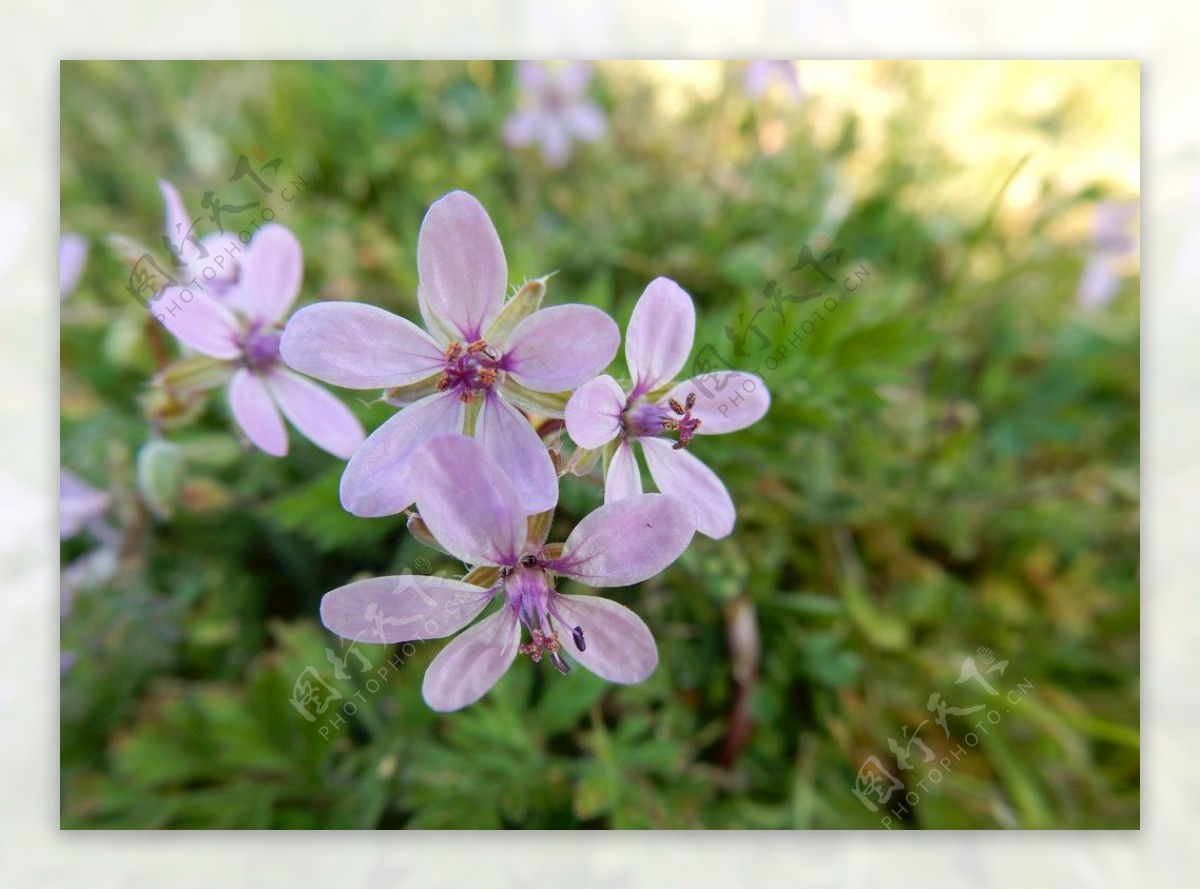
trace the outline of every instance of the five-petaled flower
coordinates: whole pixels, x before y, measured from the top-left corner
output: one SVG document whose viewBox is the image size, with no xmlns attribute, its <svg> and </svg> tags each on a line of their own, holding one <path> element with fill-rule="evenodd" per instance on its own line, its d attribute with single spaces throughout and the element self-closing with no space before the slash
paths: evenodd
<svg viewBox="0 0 1200 890">
<path fill-rule="evenodd" d="M 554 587 L 559 574 L 596 588 L 636 584 L 661 572 L 687 548 L 695 531 L 692 513 L 681 501 L 666 495 L 648 494 L 598 508 L 577 525 L 563 545 L 546 545 L 549 522 L 528 514 L 512 482 L 479 443 L 463 435 L 447 434 L 428 441 L 413 458 L 419 514 L 444 550 L 474 567 L 461 581 L 432 576 L 387 576 L 354 582 L 325 594 L 321 604 L 322 622 L 333 632 L 358 642 L 387 643 L 448 637 L 470 624 L 495 598 L 502 597 L 501 607 L 450 642 L 430 665 L 423 683 L 423 697 L 434 710 L 452 711 L 473 703 L 491 688 L 521 652 L 538 662 L 544 656 L 564 675 L 572 660 L 611 682 L 627 684 L 643 681 L 657 666 L 657 651 L 653 637 L 641 618 L 620 604 L 601 597 L 559 594 Z M 522 626 L 529 632 L 529 642 L 522 643 Z"/>
<path fill-rule="evenodd" d="M 302 275 L 302 252 L 295 235 L 279 224 L 263 226 L 244 251 L 237 281 L 218 299 L 201 290 L 181 285 L 167 288 L 152 308 L 156 318 L 190 349 L 224 363 L 232 373 L 228 392 L 234 418 L 253 444 L 271 455 L 284 456 L 288 450 L 288 437 L 279 409 L 303 435 L 333 455 L 348 459 L 365 439 L 361 424 L 342 402 L 318 385 L 284 368 L 279 354 L 283 319 L 299 293 Z"/>
<path fill-rule="evenodd" d="M 538 394 L 570 392 L 600 373 L 614 357 L 621 339 L 616 324 L 599 308 L 570 304 L 538 309 L 542 287 L 528 288 L 506 303 L 507 261 L 497 233 L 484 207 L 470 194 L 456 190 L 432 204 L 422 224 L 417 245 L 418 299 L 427 333 L 406 319 L 368 304 L 329 302 L 309 306 L 296 313 L 283 334 L 282 353 L 289 366 L 327 382 L 354 389 L 388 389 L 389 397 L 406 406 L 372 433 L 348 463 L 340 485 L 341 502 L 348 511 L 358 516 L 382 516 L 401 512 L 414 502 L 416 490 L 411 458 L 422 444 L 439 433 L 472 432 L 514 483 L 528 512 L 548 511 L 558 500 L 557 474 L 544 444 L 518 406 L 561 417 L 562 405 L 539 404 Z"/>
<path fill-rule="evenodd" d="M 600 108 L 586 97 L 586 92 L 592 77 L 592 69 L 589 63 L 578 61 L 555 67 L 542 62 L 521 61 L 517 63 L 517 76 L 523 95 L 521 108 L 510 116 L 504 127 L 505 140 L 510 146 L 519 148 L 537 144 L 546 163 L 552 167 L 561 167 L 570 157 L 572 140 L 594 142 L 602 137 L 606 130 L 606 121 Z"/>
<path fill-rule="evenodd" d="M 746 372 L 722 372 L 737 382 L 720 388 L 713 384 L 714 375 L 703 375 L 672 385 L 674 376 L 682 369 L 694 342 L 695 312 L 691 297 L 672 280 L 660 277 L 648 284 L 633 311 L 626 334 L 625 353 L 632 382 L 628 393 L 609 375 L 600 376 L 578 389 L 566 405 L 565 418 L 568 433 L 579 446 L 593 450 L 617 441 L 606 464 L 605 504 L 640 494 L 643 489 L 632 443 L 640 442 L 647 465 L 659 490 L 687 502 L 695 511 L 698 532 L 715 539 L 731 533 L 737 512 L 725 486 L 712 470 L 686 450 L 694 435 L 719 434 L 741 430 L 760 420 L 769 408 L 770 396 L 762 379 Z"/>
</svg>

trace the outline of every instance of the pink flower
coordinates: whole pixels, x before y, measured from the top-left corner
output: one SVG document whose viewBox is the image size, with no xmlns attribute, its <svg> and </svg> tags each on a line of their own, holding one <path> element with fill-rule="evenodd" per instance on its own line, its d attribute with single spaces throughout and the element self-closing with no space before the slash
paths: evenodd
<svg viewBox="0 0 1200 890">
<path fill-rule="evenodd" d="M 545 162 L 552 167 L 561 167 L 570 158 L 572 140 L 594 142 L 602 137 L 606 130 L 606 121 L 600 108 L 585 96 L 592 77 L 592 68 L 588 62 L 573 62 L 560 66 L 552 66 L 543 62 L 517 62 L 517 78 L 522 90 L 521 108 L 505 122 L 504 134 L 507 145 L 518 148 L 538 144 Z"/>
<path fill-rule="evenodd" d="M 566 405 L 565 420 L 569 435 L 581 448 L 594 449 L 616 442 L 606 465 L 605 503 L 611 503 L 640 494 L 642 486 L 633 446 L 639 443 L 651 474 L 659 490 L 683 500 L 695 510 L 698 532 L 713 538 L 723 538 L 732 531 L 736 511 L 726 487 L 712 470 L 686 450 L 695 435 L 722 434 L 744 429 L 764 417 L 771 400 L 765 384 L 758 376 L 742 372 L 702 375 L 673 385 L 673 378 L 682 369 L 693 345 L 696 315 L 691 298 L 672 280 L 660 277 L 649 284 L 635 307 L 626 333 L 625 354 L 633 384 L 627 393 L 611 376 L 600 376 L 578 389 Z M 714 376 L 735 376 L 737 385 L 713 384 Z"/>
<path fill-rule="evenodd" d="M 235 232 L 212 233 L 201 238 L 195 229 L 201 218 L 186 211 L 178 192 L 172 184 L 162 179 L 158 184 L 165 203 L 165 224 L 162 245 L 168 253 L 180 265 L 163 267 L 185 286 L 200 287 L 222 299 L 233 290 L 238 280 L 242 257 L 242 243 Z M 211 277 L 203 277 L 206 269 Z"/>
<path fill-rule="evenodd" d="M 74 537 L 86 526 L 104 515 L 111 503 L 110 496 L 93 488 L 73 473 L 64 468 L 60 468 L 60 538 L 64 540 Z"/>
<path fill-rule="evenodd" d="M 292 232 L 278 224 L 264 225 L 245 249 L 238 280 L 220 300 L 199 289 L 182 286 L 166 288 L 162 296 L 152 304 L 155 317 L 183 343 L 196 352 L 225 362 L 233 372 L 229 387 L 230 402 L 235 421 L 254 445 L 271 455 L 282 456 L 288 452 L 288 436 L 279 410 L 302 434 L 323 449 L 341 458 L 349 458 L 365 439 L 361 424 L 343 403 L 320 386 L 284 368 L 279 354 L 284 318 L 299 292 L 302 275 L 302 249 Z"/>
<path fill-rule="evenodd" d="M 1130 230 L 1138 217 L 1139 205 L 1137 201 L 1102 201 L 1096 207 L 1092 235 L 1092 249 L 1087 259 L 1077 292 L 1077 301 L 1083 307 L 1093 309 L 1109 304 L 1119 291 L 1122 274 L 1121 267 L 1131 259 L 1138 256 L 1139 243 Z"/>
<path fill-rule="evenodd" d="M 60 297 L 64 298 L 78 286 L 88 254 L 88 240 L 82 236 L 74 233 L 63 233 L 60 238 Z"/>
<path fill-rule="evenodd" d="M 383 309 L 360 303 L 322 303 L 299 310 L 286 328 L 282 345 L 283 358 L 294 368 L 335 385 L 360 389 L 397 388 L 410 403 L 376 430 L 348 464 L 339 488 L 343 507 L 357 516 L 382 516 L 401 512 L 414 502 L 416 487 L 410 460 L 420 445 L 438 433 L 471 431 L 513 481 L 529 512 L 547 511 L 557 503 L 557 476 L 545 445 L 515 404 L 551 414 L 553 407 L 535 405 L 538 394 L 570 392 L 602 371 L 616 354 L 620 337 L 616 324 L 600 309 L 579 304 L 539 309 L 516 298 L 504 303 L 509 271 L 498 234 L 483 207 L 472 195 L 456 190 L 432 205 L 423 221 L 417 245 L 418 298 L 427 331 Z"/>
<path fill-rule="evenodd" d="M 745 70 L 744 83 L 747 94 L 752 98 L 757 99 L 765 95 L 773 82 L 780 83 L 786 95 L 795 102 L 801 100 L 804 94 L 800 83 L 797 68 L 792 60 L 756 60 L 748 63 Z"/>
<path fill-rule="evenodd" d="M 538 663 L 544 655 L 564 675 L 571 669 L 568 658 L 613 683 L 641 683 L 657 666 L 657 649 L 649 629 L 631 610 L 601 597 L 558 594 L 553 585 L 558 574 L 598 588 L 636 584 L 662 571 L 686 549 L 695 531 L 690 510 L 678 500 L 664 495 L 645 495 L 599 508 L 580 522 L 563 545 L 546 545 L 547 523 L 531 523 L 515 486 L 481 445 L 465 436 L 450 434 L 429 441 L 414 458 L 419 514 L 445 551 L 475 567 L 462 581 L 426 576 L 388 576 L 354 582 L 325 594 L 321 604 L 322 621 L 332 632 L 359 642 L 390 643 L 447 637 L 468 626 L 496 598 L 503 598 L 499 609 L 458 636 L 435 658 L 424 677 L 423 696 L 432 709 L 452 712 L 483 697 L 521 652 Z M 529 642 L 522 644 L 522 626 L 529 632 Z"/>
</svg>

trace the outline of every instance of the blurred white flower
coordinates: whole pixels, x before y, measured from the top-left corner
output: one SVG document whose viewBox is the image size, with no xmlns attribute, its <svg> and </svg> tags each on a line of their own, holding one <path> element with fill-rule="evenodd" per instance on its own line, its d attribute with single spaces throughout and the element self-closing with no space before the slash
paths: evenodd
<svg viewBox="0 0 1200 890">
<path fill-rule="evenodd" d="M 584 62 L 572 62 L 561 65 L 523 61 L 517 63 L 517 76 L 521 91 L 520 108 L 509 117 L 504 126 L 504 139 L 510 147 L 519 148 L 537 144 L 546 163 L 552 167 L 562 167 L 570 158 L 572 141 L 594 142 L 603 136 L 608 126 L 602 110 L 585 95 L 593 75 L 591 64 Z"/>
</svg>

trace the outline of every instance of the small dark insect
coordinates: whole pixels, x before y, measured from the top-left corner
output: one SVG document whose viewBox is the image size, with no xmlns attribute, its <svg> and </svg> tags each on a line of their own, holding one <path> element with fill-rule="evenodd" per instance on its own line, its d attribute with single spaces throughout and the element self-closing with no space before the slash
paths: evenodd
<svg viewBox="0 0 1200 890">
<path fill-rule="evenodd" d="M 578 651 L 582 652 L 586 650 L 586 644 L 583 631 L 581 627 L 577 626 L 573 629 L 573 640 Z"/>
<path fill-rule="evenodd" d="M 537 558 L 531 554 L 523 554 L 520 559 L 520 564 L 525 567 L 535 567 L 537 564 Z"/>
</svg>

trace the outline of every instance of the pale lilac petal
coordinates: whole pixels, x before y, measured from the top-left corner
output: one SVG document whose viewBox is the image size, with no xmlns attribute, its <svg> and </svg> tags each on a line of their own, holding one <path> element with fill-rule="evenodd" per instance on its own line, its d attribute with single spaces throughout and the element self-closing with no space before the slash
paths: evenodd
<svg viewBox="0 0 1200 890">
<path fill-rule="evenodd" d="M 60 239 L 60 297 L 65 297 L 78 286 L 87 258 L 89 245 L 87 239 L 81 235 L 74 233 L 64 233 Z"/>
<path fill-rule="evenodd" d="M 635 306 L 627 329 L 625 351 L 627 363 L 634 383 L 633 393 L 639 395 L 674 377 L 683 366 L 692 348 L 695 329 L 695 309 L 690 296 L 674 281 L 660 276 L 649 284 Z"/>
<path fill-rule="evenodd" d="M 507 264 L 498 234 L 486 211 L 477 199 L 463 191 L 454 191 L 434 203 L 426 214 L 419 233 L 417 253 L 420 288 L 429 309 L 467 342 L 479 339 L 481 333 L 500 311 L 507 286 Z"/>
<path fill-rule="evenodd" d="M 617 324 L 603 311 L 591 306 L 568 304 L 541 309 L 519 322 L 504 347 L 503 366 L 517 382 L 530 389 L 540 392 L 564 392 L 576 389 L 603 371 L 615 356 L 621 340 Z"/>
<path fill-rule="evenodd" d="M 412 462 L 417 505 L 421 517 L 436 540 L 447 552 L 472 565 L 509 566 L 516 564 L 526 537 L 526 515 L 513 482 L 480 443 L 463 435 L 453 434 L 430 439 L 415 455 Z"/>
<path fill-rule="evenodd" d="M 520 642 L 520 627 L 513 611 L 505 606 L 495 613 L 459 635 L 442 650 L 427 669 L 422 686 L 423 697 L 431 708 L 438 711 L 454 711 L 477 701 L 499 680 L 516 658 Z"/>
<path fill-rule="evenodd" d="M 1088 257 L 1077 291 L 1077 300 L 1082 307 L 1095 308 L 1106 305 L 1113 300 L 1119 291 L 1121 283 L 1121 279 L 1110 257 L 1097 253 Z"/>
<path fill-rule="evenodd" d="M 508 146 L 518 148 L 529 146 L 537 139 L 542 127 L 542 113 L 536 109 L 525 109 L 514 113 L 506 121 L 504 127 L 504 140 Z"/>
<path fill-rule="evenodd" d="M 343 402 L 317 384 L 290 372 L 277 368 L 267 374 L 268 386 L 287 419 L 307 438 L 319 447 L 341 459 L 349 459 L 364 441 L 364 431 L 359 421 Z"/>
<path fill-rule="evenodd" d="M 696 402 L 690 413 L 701 420 L 701 424 L 695 431 L 697 435 L 723 434 L 747 428 L 761 419 L 770 407 L 770 394 L 763 380 L 754 374 L 736 371 L 704 375 L 680 382 L 659 403 L 665 406 L 672 397 L 682 405 L 690 394 L 696 394 Z M 723 389 L 717 390 L 714 385 L 718 382 L 724 383 Z"/>
<path fill-rule="evenodd" d="M 378 307 L 354 302 L 324 302 L 305 307 L 294 314 L 285 327 L 280 348 L 283 359 L 294 369 L 334 385 L 355 389 L 380 389 L 416 383 L 440 371 L 445 365 L 444 352 L 430 336 L 409 321 Z"/>
<path fill-rule="evenodd" d="M 611 600 L 595 596 L 558 595 L 553 604 L 568 626 L 568 632 L 560 634 L 565 640 L 561 651 L 592 672 L 611 682 L 626 684 L 638 683 L 649 677 L 657 666 L 658 656 L 654 637 L 643 621 L 631 610 Z M 582 630 L 585 647 L 581 652 L 570 640 L 570 633 L 576 626 Z"/>
<path fill-rule="evenodd" d="M 594 379 L 580 387 L 569 399 L 565 408 L 565 423 L 569 436 L 582 448 L 593 449 L 604 446 L 621 432 L 621 419 L 627 397 L 612 376 L 604 375 Z"/>
<path fill-rule="evenodd" d="M 208 254 L 202 261 L 193 261 L 192 265 L 202 277 L 206 269 L 212 270 L 213 278 L 203 277 L 201 279 L 207 288 L 215 290 L 218 296 L 225 297 L 227 289 L 239 279 L 239 269 L 245 258 L 244 246 L 235 233 L 228 231 L 224 233 L 214 233 L 200 239 L 200 244 Z"/>
<path fill-rule="evenodd" d="M 402 409 L 370 435 L 350 460 L 343 474 L 340 485 L 340 497 L 343 507 L 352 514 L 365 517 L 375 517 L 396 514 L 411 506 L 415 499 L 415 489 L 411 458 L 419 447 L 432 437 L 440 434 L 461 431 L 463 420 L 462 404 L 454 393 L 439 393 L 421 399 Z"/>
<path fill-rule="evenodd" d="M 558 478 L 546 446 L 531 426 L 527 418 L 494 392 L 489 390 L 476 422 L 475 435 L 484 448 L 500 466 L 516 488 L 520 502 L 529 515 L 554 508 L 558 500 Z"/>
<path fill-rule="evenodd" d="M 380 577 L 350 583 L 325 594 L 320 605 L 321 619 L 326 628 L 344 638 L 368 644 L 386 644 L 439 638 L 451 635 L 464 627 L 482 612 L 492 597 L 492 591 L 459 581 L 438 577 L 406 574 Z"/>
<path fill-rule="evenodd" d="M 186 264 L 195 260 L 198 254 L 190 238 L 196 234 L 193 230 L 195 218 L 188 214 L 177 190 L 172 184 L 164 180 L 159 180 L 158 185 L 165 204 L 165 216 L 164 233 L 169 243 L 179 255 L 180 260 Z"/>
<path fill-rule="evenodd" d="M 744 76 L 744 86 L 747 93 L 751 98 L 759 98 L 765 93 L 770 81 L 772 69 L 772 62 L 765 60 L 754 60 L 747 64 Z"/>
<path fill-rule="evenodd" d="M 685 501 L 695 511 L 697 531 L 711 538 L 717 539 L 725 537 L 732 531 L 736 516 L 735 507 L 726 487 L 712 470 L 684 449 L 675 450 L 669 440 L 644 438 L 639 440 L 643 447 L 648 468 L 659 490 Z"/>
<path fill-rule="evenodd" d="M 246 254 L 242 264 L 242 272 L 237 286 L 239 303 L 246 308 L 250 317 L 255 321 L 274 322 L 281 319 L 294 302 L 300 290 L 303 270 L 302 249 L 294 234 L 282 225 L 272 224 L 261 228 L 245 250 Z"/>
<path fill-rule="evenodd" d="M 663 494 L 642 494 L 597 508 L 579 523 L 568 538 L 560 557 L 548 564 L 549 569 L 594 587 L 625 586 L 641 582 L 661 572 L 684 552 L 696 530 L 692 510 L 678 498 Z"/>
<path fill-rule="evenodd" d="M 588 61 L 570 61 L 555 70 L 555 81 L 559 94 L 566 97 L 577 97 L 586 91 L 593 77 L 593 67 Z"/>
<path fill-rule="evenodd" d="M 526 92 L 536 94 L 543 92 L 548 83 L 547 68 L 545 62 L 521 60 L 516 63 L 516 79 L 521 89 Z"/>
<path fill-rule="evenodd" d="M 590 102 L 581 102 L 567 107 L 563 111 L 563 116 L 566 126 L 577 139 L 588 142 L 593 142 L 601 138 L 605 133 L 607 128 L 606 119 L 598 106 Z"/>
<path fill-rule="evenodd" d="M 611 503 L 642 494 L 643 489 L 639 470 L 630 440 L 622 438 L 609 462 L 605 482 L 605 503 Z"/>
<path fill-rule="evenodd" d="M 571 141 L 570 136 L 560 121 L 555 117 L 547 115 L 542 117 L 542 124 L 538 138 L 540 150 L 544 161 L 552 168 L 559 168 L 565 165 L 571 155 Z"/>
<path fill-rule="evenodd" d="M 108 509 L 111 500 L 107 494 L 91 487 L 79 477 L 62 467 L 60 473 L 60 539 L 68 539 L 78 533 L 86 524 L 99 517 Z"/>
<path fill-rule="evenodd" d="M 241 356 L 238 324 L 230 311 L 204 292 L 182 287 L 168 287 L 150 303 L 150 310 L 156 319 L 184 344 L 197 352 L 219 359 L 234 359 Z"/>
<path fill-rule="evenodd" d="M 287 432 L 279 412 L 270 395 L 262 378 L 243 367 L 234 374 L 229 389 L 230 402 L 235 420 L 253 444 L 268 454 L 281 457 L 287 454 L 288 448 Z"/>
</svg>

